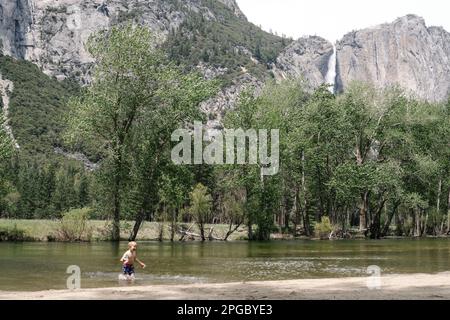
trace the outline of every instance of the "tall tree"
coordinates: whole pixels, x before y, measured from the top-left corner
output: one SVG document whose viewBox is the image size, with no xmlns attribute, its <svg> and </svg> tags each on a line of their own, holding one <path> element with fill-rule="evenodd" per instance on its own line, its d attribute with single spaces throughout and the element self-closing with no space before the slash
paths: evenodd
<svg viewBox="0 0 450 320">
<path fill-rule="evenodd" d="M 190 194 L 190 203 L 191 205 L 189 211 L 195 221 L 196 221 L 199 228 L 202 241 L 206 241 L 205 234 L 205 225 L 210 219 L 211 212 L 212 206 L 212 198 L 208 191 L 206 187 L 201 184 L 197 184 L 197 185 L 194 189 Z"/>
<path fill-rule="evenodd" d="M 137 27 L 130 24 L 124 26 L 116 26 L 106 32 L 102 32 L 91 37 L 88 42 L 88 49 L 96 62 L 93 75 L 92 83 L 83 93 L 80 97 L 72 99 L 70 103 L 71 112 L 68 117 L 68 127 L 67 136 L 72 143 L 81 143 L 86 141 L 97 146 L 107 159 L 102 169 L 111 190 L 109 195 L 113 217 L 112 239 L 116 240 L 120 239 L 121 194 L 124 180 L 128 170 L 126 148 L 132 143 L 131 138 L 136 122 L 147 105 L 152 104 L 155 94 L 158 89 L 158 81 L 162 74 L 163 56 L 160 51 L 156 49 L 156 39 L 148 29 L 143 27 Z"/>
<path fill-rule="evenodd" d="M 70 105 L 71 111 L 68 117 L 68 125 L 67 137 L 74 145 L 86 142 L 91 145 L 95 145 L 104 158 L 101 170 L 103 174 L 102 180 L 109 188 L 107 198 L 113 218 L 112 238 L 118 241 L 120 237 L 120 226 L 122 197 L 124 193 L 124 187 L 130 176 L 130 170 L 133 165 L 133 160 L 129 153 L 134 150 L 138 153 L 144 166 L 151 166 L 159 150 L 166 150 L 159 146 L 160 130 L 164 131 L 164 143 L 171 140 L 167 132 L 186 119 L 186 105 L 195 106 L 210 92 L 198 76 L 184 75 L 169 61 L 158 47 L 158 39 L 145 27 L 129 25 L 114 26 L 110 31 L 94 35 L 88 42 L 88 48 L 96 62 L 92 83 L 79 98 L 72 99 Z M 153 183 L 154 175 L 143 175 Z M 192 92 L 196 92 L 195 99 L 193 98 Z M 171 116 L 166 119 L 169 111 Z M 162 127 L 169 124 L 172 126 Z"/>
</svg>

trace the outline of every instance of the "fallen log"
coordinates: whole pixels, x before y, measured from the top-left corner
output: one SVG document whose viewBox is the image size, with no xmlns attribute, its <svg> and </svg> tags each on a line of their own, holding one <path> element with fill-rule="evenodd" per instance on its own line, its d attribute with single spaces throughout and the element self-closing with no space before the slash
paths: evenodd
<svg viewBox="0 0 450 320">
<path fill-rule="evenodd" d="M 180 239 L 178 240 L 180 241 L 184 241 L 185 236 L 187 236 L 190 230 L 191 230 L 195 223 L 192 223 L 187 230 L 187 231 L 177 229 L 176 232 L 181 234 L 182 235 Z"/>
<path fill-rule="evenodd" d="M 185 241 L 185 238 L 188 237 L 193 238 L 193 239 L 197 238 L 201 239 L 201 235 L 193 232 L 188 231 L 192 228 L 187 229 L 189 230 L 177 230 L 177 233 L 181 235 L 180 241 Z M 211 231 L 208 237 L 208 239 L 211 241 L 224 241 L 224 239 L 213 235 Z"/>
</svg>

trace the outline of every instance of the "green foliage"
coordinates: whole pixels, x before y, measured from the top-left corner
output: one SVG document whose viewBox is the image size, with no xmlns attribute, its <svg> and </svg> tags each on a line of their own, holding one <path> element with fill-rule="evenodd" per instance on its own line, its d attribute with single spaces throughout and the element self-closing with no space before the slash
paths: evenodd
<svg viewBox="0 0 450 320">
<path fill-rule="evenodd" d="M 190 194 L 190 201 L 191 205 L 189 213 L 200 223 L 203 223 L 210 218 L 212 201 L 211 195 L 208 192 L 207 188 L 201 184 L 197 184 L 193 191 Z"/>
<path fill-rule="evenodd" d="M 92 83 L 79 97 L 75 97 L 69 102 L 70 110 L 67 116 L 68 129 L 66 133 L 66 140 L 75 148 L 82 148 L 85 144 L 95 146 L 103 156 L 101 169 L 96 175 L 103 196 L 100 200 L 113 217 L 113 239 L 118 240 L 120 232 L 119 221 L 123 214 L 124 207 L 141 222 L 143 218 L 142 212 L 153 210 L 158 200 L 158 180 L 169 163 L 170 138 L 173 131 L 188 121 L 201 117 L 197 104 L 214 94 L 216 86 L 214 82 L 205 82 L 198 73 L 183 73 L 180 67 L 174 65 L 157 46 L 158 41 L 147 27 L 128 25 L 114 27 L 106 33 L 95 34 L 89 41 L 88 46 L 90 52 L 97 62 Z"/>
<path fill-rule="evenodd" d="M 0 171 L 1 169 L 4 164 L 12 154 L 12 145 L 11 140 L 9 136 L 4 127 L 4 123 L 5 123 L 3 115 L 3 113 L 0 113 Z M 1 107 L 0 110 L 1 112 Z"/>
<path fill-rule="evenodd" d="M 12 154 L 13 150 L 11 140 L 8 134 L 4 128 L 4 122 L 2 110 L 0 107 L 0 209 L 2 205 L 1 199 L 6 195 L 8 189 L 7 182 L 7 164 Z M 2 100 L 0 97 L 0 101 Z"/>
<path fill-rule="evenodd" d="M 321 239 L 328 239 L 328 238 L 333 230 L 333 226 L 332 225 L 329 217 L 325 216 L 321 217 L 321 222 L 316 222 L 315 225 L 314 229 L 316 236 L 320 238 Z"/>
<path fill-rule="evenodd" d="M 164 46 L 171 59 L 187 66 L 196 66 L 200 61 L 216 67 L 224 67 L 228 70 L 221 78 L 225 84 L 230 83 L 234 78 L 242 73 L 244 68 L 262 80 L 269 77 L 268 66 L 275 61 L 278 54 L 292 41 L 265 32 L 242 17 L 238 17 L 225 5 L 218 1 L 208 0 L 199 1 L 214 14 L 217 19 L 207 19 L 204 12 L 189 12 L 188 16 L 176 31 L 171 32 L 167 41 Z"/>
<path fill-rule="evenodd" d="M 10 169 L 10 179 L 13 183 L 9 183 L 7 193 L 3 199 L 3 206 L 4 215 L 11 218 L 43 219 L 44 218 L 59 218 L 61 213 L 74 208 L 81 208 L 86 204 L 84 192 L 87 191 L 80 188 L 81 181 L 90 179 L 79 165 L 75 166 L 70 164 L 62 165 L 55 162 L 43 166 L 36 161 L 28 162 L 16 160 Z"/>
<path fill-rule="evenodd" d="M 61 134 L 65 128 L 65 124 L 62 120 L 68 109 L 66 103 L 70 96 L 79 93 L 79 85 L 71 80 L 65 80 L 61 82 L 44 74 L 37 66 L 29 62 L 17 60 L 6 56 L 0 56 L 0 72 L 4 78 L 13 82 L 14 88 L 10 94 L 9 122 L 20 148 L 14 153 L 9 137 L 0 123 L 0 158 L 4 159 L 0 163 L 0 215 L 9 217 L 22 218 L 37 218 L 58 217 L 61 212 L 75 207 L 84 206 L 86 201 L 68 200 L 72 197 L 76 197 L 79 190 L 73 190 L 77 188 L 78 179 L 87 179 L 87 175 L 76 161 L 67 159 L 53 151 L 55 147 L 64 147 Z M 91 152 L 87 154 L 95 155 L 97 151 Z M 69 176 L 63 181 L 63 175 Z"/>
<path fill-rule="evenodd" d="M 190 194 L 190 207 L 189 212 L 196 222 L 200 230 L 202 240 L 205 241 L 204 225 L 209 221 L 211 217 L 212 203 L 212 198 L 205 186 L 201 184 L 197 184 L 194 189 Z"/>
<path fill-rule="evenodd" d="M 258 178 L 258 170 L 249 166 L 228 166 L 217 176 L 228 184 L 244 190 L 246 200 L 244 204 L 246 220 L 257 225 L 257 238 L 261 238 L 260 226 L 269 231 L 274 216 L 283 229 L 293 223 L 302 226 L 304 234 L 310 235 L 311 221 L 320 226 L 323 217 L 329 218 L 331 225 L 339 225 L 344 232 L 347 227 L 359 225 L 360 230 L 372 238 L 380 238 L 388 232 L 391 224 L 396 220 L 398 233 L 419 236 L 429 232 L 435 234 L 444 232 L 443 222 L 448 210 L 449 170 L 449 115 L 446 105 L 421 102 L 408 97 L 398 88 L 377 89 L 368 85 L 355 83 L 344 93 L 338 96 L 332 95 L 324 85 L 310 94 L 305 92 L 299 82 L 289 80 L 280 84 L 269 84 L 257 98 L 247 93 L 243 94 L 237 107 L 226 115 L 225 128 L 280 128 L 280 152 L 281 162 L 280 173 L 275 177 L 268 177 L 262 185 Z M 264 239 L 268 233 L 262 233 Z"/>
<path fill-rule="evenodd" d="M 5 227 L 0 227 L 0 242 L 3 241 L 24 241 L 28 240 L 28 238 L 25 231 L 17 227 L 16 223 L 13 228 Z"/>
<path fill-rule="evenodd" d="M 75 209 L 64 213 L 59 226 L 56 231 L 56 238 L 60 241 L 90 241 L 92 234 L 92 229 L 88 225 L 88 220 L 92 209 L 86 208 L 82 209 Z"/>
<path fill-rule="evenodd" d="M 73 81 L 69 80 L 65 80 L 61 82 L 42 73 L 37 66 L 29 62 L 16 60 L 7 56 L 0 56 L 0 73 L 7 79 L 14 83 L 14 89 L 10 96 L 10 124 L 13 129 L 14 136 L 21 148 L 22 156 L 30 156 L 44 160 L 47 156 L 56 157 L 53 148 L 62 144 L 61 137 L 61 133 L 64 128 L 63 116 L 67 110 L 66 103 L 69 97 L 78 92 L 79 86 Z"/>
</svg>

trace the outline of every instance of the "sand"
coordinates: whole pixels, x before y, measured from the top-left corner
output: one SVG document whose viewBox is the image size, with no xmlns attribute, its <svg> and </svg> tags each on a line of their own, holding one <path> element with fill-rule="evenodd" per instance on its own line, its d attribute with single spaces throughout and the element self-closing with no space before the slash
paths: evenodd
<svg viewBox="0 0 450 320">
<path fill-rule="evenodd" d="M 450 272 L 435 274 L 422 274 L 390 275 L 382 276 L 378 282 L 366 277 L 354 278 L 314 279 L 229 283 L 212 284 L 140 286 L 136 285 L 124 287 L 69 290 L 54 290 L 30 292 L 14 292 L 0 291 L 0 299 L 35 300 L 63 300 L 106 299 L 110 300 L 119 299 L 136 299 L 157 300 L 178 299 L 195 300 L 199 299 L 230 300 L 258 300 L 273 299 L 300 300 L 307 299 L 346 300 L 386 299 L 390 300 L 407 299 L 430 299 L 435 300 L 450 299 Z M 379 284 L 379 289 L 368 289 L 368 283 L 377 288 Z"/>
</svg>

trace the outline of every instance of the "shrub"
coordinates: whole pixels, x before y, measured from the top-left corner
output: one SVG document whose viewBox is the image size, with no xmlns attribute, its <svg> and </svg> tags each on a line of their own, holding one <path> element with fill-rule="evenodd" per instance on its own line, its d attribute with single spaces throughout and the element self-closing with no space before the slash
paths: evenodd
<svg viewBox="0 0 450 320">
<path fill-rule="evenodd" d="M 17 228 L 17 224 L 16 226 L 15 224 L 13 228 L 7 227 L 0 227 L 0 241 L 24 241 L 28 240 L 27 236 L 25 231 Z"/>
<path fill-rule="evenodd" d="M 64 213 L 57 230 L 56 231 L 56 238 L 60 241 L 90 241 L 92 237 L 92 231 L 88 224 L 89 215 L 91 210 L 88 208 L 84 208 L 82 209 L 74 209 L 68 212 Z"/>
<path fill-rule="evenodd" d="M 95 235 L 94 240 L 97 241 L 112 241 L 113 237 L 112 231 L 113 229 L 112 221 L 109 220 L 105 220 L 102 226 L 95 228 Z"/>
<path fill-rule="evenodd" d="M 329 239 L 329 236 L 333 230 L 333 227 L 329 218 L 330 217 L 322 217 L 321 222 L 315 224 L 315 232 L 316 236 L 323 240 L 328 239 Z"/>
</svg>

